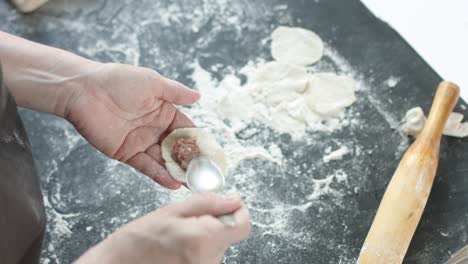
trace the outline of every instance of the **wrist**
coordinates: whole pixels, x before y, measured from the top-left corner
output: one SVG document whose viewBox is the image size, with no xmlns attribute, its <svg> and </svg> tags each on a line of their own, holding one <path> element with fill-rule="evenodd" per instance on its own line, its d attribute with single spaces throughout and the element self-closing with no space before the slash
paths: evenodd
<svg viewBox="0 0 468 264">
<path fill-rule="evenodd" d="M 65 74 L 56 80 L 52 86 L 55 91 L 56 95 L 52 114 L 56 115 L 63 118 L 67 118 L 71 110 L 71 106 L 74 100 L 79 97 L 83 90 L 92 82 L 93 73 L 105 64 L 101 63 L 76 56 L 77 58 L 70 62 L 70 68 L 68 68 Z"/>
<path fill-rule="evenodd" d="M 122 263 L 120 256 L 119 258 L 120 251 L 115 247 L 113 242 L 115 234 L 113 233 L 108 237 L 104 240 L 100 242 L 96 245 L 89 249 L 77 260 L 72 264 L 103 264 Z"/>
<path fill-rule="evenodd" d="M 91 74 L 96 68 L 100 67 L 100 63 L 96 62 L 71 54 L 65 55 L 72 55 L 72 58 L 65 58 L 61 55 L 55 59 L 46 68 L 36 67 L 38 68 L 30 67 L 11 69 L 5 73 L 5 81 L 18 105 L 26 108 L 59 116 L 65 118 L 69 109 L 70 102 L 77 96 L 86 85 Z"/>
<path fill-rule="evenodd" d="M 50 47 L 11 35 L 0 31 L 0 56 L 4 77 L 4 82 L 10 91 L 19 106 L 64 117 L 66 114 L 68 102 L 79 89 L 86 83 L 86 77 L 98 67 L 100 63 L 92 61 L 63 50 L 56 48 Z"/>
</svg>

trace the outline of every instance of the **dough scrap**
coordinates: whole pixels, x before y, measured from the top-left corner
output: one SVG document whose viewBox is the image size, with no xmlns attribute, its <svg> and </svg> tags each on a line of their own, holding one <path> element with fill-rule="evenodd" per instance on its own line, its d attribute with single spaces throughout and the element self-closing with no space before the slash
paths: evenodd
<svg viewBox="0 0 468 264">
<path fill-rule="evenodd" d="M 214 140 L 214 136 L 203 129 L 199 128 L 179 128 L 171 132 L 163 141 L 161 145 L 162 156 L 165 161 L 166 168 L 173 178 L 181 182 L 186 182 L 185 172 L 173 158 L 172 153 L 173 147 L 177 139 L 184 138 L 191 138 L 195 139 L 200 150 L 200 154 L 210 159 L 218 165 L 222 172 L 226 175 L 227 169 L 227 164 L 225 154 L 221 146 Z"/>
<path fill-rule="evenodd" d="M 352 78 L 345 76 L 340 76 L 333 73 L 319 73 L 310 76 L 309 81 L 309 86 L 306 93 L 308 105 L 315 112 L 322 116 L 333 116 L 343 111 L 347 107 L 353 104 L 356 100 L 355 92 L 356 88 L 356 83 Z"/>
<path fill-rule="evenodd" d="M 274 30 L 271 36 L 272 40 L 271 45 L 271 53 L 273 58 L 278 61 L 281 62 L 299 65 L 303 65 L 303 66 L 312 64 L 320 60 L 323 54 L 323 42 L 317 34 L 309 30 L 296 27 L 280 26 Z"/>
<path fill-rule="evenodd" d="M 422 130 L 426 121 L 426 118 L 423 111 L 421 107 L 415 107 L 409 110 L 408 110 L 406 114 L 404 119 L 404 123 L 402 127 L 403 132 L 407 135 L 412 135 L 410 136 L 416 137 Z"/>
<path fill-rule="evenodd" d="M 323 159 L 324 162 L 327 163 L 331 161 L 337 160 L 341 160 L 346 154 L 350 153 L 350 150 L 345 146 L 341 146 L 340 148 L 329 153 L 324 156 Z"/>
<path fill-rule="evenodd" d="M 422 130 L 426 122 L 426 118 L 423 111 L 421 107 L 415 107 L 408 110 L 403 121 L 402 129 L 405 134 L 415 137 L 417 137 Z M 454 112 L 450 114 L 443 131 L 443 135 L 462 138 L 468 136 L 468 122 L 462 122 L 464 115 L 460 113 Z"/>
<path fill-rule="evenodd" d="M 460 113 L 454 112 L 452 113 L 451 113 L 445 125 L 443 132 L 444 135 L 449 136 L 462 138 L 468 136 L 468 122 L 462 122 L 464 115 Z"/>
</svg>

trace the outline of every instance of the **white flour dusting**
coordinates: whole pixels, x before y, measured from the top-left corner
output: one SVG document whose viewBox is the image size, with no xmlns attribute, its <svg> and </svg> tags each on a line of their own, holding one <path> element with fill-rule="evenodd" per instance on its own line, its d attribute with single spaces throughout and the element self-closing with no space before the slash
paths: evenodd
<svg viewBox="0 0 468 264">
<path fill-rule="evenodd" d="M 400 81 L 400 78 L 394 76 L 390 76 L 385 82 L 386 85 L 391 88 L 395 87 Z"/>
<path fill-rule="evenodd" d="M 323 161 L 326 163 L 333 160 L 340 160 L 342 159 L 344 155 L 348 154 L 351 151 L 345 146 L 341 146 L 340 148 L 331 152 L 323 157 Z"/>
<path fill-rule="evenodd" d="M 346 182 L 348 181 L 348 177 L 346 172 L 345 171 L 340 169 L 322 179 L 313 179 L 314 185 L 314 189 L 312 193 L 307 197 L 310 200 L 315 200 L 321 196 L 325 194 L 334 194 L 338 196 L 341 196 L 340 192 L 332 188 L 331 189 L 331 185 L 334 181 L 337 182 Z"/>
<path fill-rule="evenodd" d="M 333 131 L 347 125 L 348 121 L 343 119 L 344 113 L 339 114 L 335 117 L 322 118 L 308 107 L 308 103 L 303 93 L 308 84 L 308 76 L 305 70 L 283 67 L 279 67 L 274 63 L 249 63 L 238 72 L 247 74 L 249 78 L 246 85 L 241 85 L 240 79 L 234 74 L 227 75 L 219 82 L 213 79 L 209 72 L 202 68 L 197 61 L 193 65 L 194 70 L 192 78 L 195 82 L 195 87 L 201 91 L 203 95 L 197 106 L 188 111 L 189 116 L 198 115 L 202 111 L 218 120 L 229 120 L 228 127 L 235 133 L 245 128 L 254 121 L 264 123 L 278 132 L 290 134 L 293 138 L 298 139 L 302 138 L 306 131 Z M 288 72 L 295 78 L 275 76 L 281 70 L 271 69 L 277 67 Z M 273 74 L 272 80 L 265 81 L 264 76 L 260 82 L 258 75 Z"/>
</svg>

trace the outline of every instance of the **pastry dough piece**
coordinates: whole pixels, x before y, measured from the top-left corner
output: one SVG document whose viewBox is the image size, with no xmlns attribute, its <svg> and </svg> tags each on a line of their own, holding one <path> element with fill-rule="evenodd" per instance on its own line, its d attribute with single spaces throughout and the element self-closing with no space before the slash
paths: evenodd
<svg viewBox="0 0 468 264">
<path fill-rule="evenodd" d="M 249 83 L 256 83 L 275 82 L 287 80 L 298 80 L 307 79 L 308 77 L 307 71 L 305 67 L 295 65 L 276 61 L 272 61 L 261 65 L 253 71 L 249 77 Z"/>
<path fill-rule="evenodd" d="M 451 113 L 445 125 L 443 132 L 444 135 L 455 137 L 459 137 L 462 138 L 468 136 L 468 123 L 464 122 L 462 123 L 464 116 L 463 114 L 456 112 L 452 112 L 454 113 Z"/>
<path fill-rule="evenodd" d="M 356 87 L 356 83 L 353 79 L 346 76 L 340 76 L 333 73 L 319 73 L 310 76 L 309 81 L 309 86 L 306 93 L 308 105 L 312 111 L 322 116 L 333 116 L 343 111 L 347 107 L 353 104 L 356 100 L 355 93 Z"/>
<path fill-rule="evenodd" d="M 323 54 L 323 43 L 320 37 L 312 31 L 301 28 L 281 26 L 274 30 L 271 36 L 272 40 L 271 47 L 271 54 L 274 59 L 280 62 L 294 64 L 303 66 L 312 64 L 320 60 Z"/>
<path fill-rule="evenodd" d="M 250 89 L 249 94 L 258 101 L 263 101 L 267 105 L 271 107 L 275 107 L 281 104 L 286 104 L 289 102 L 295 101 L 298 97 L 302 97 L 307 87 L 309 75 L 307 73 L 304 67 L 295 65 L 277 62 L 270 62 L 261 66 L 253 72 L 249 80 Z"/>
<path fill-rule="evenodd" d="M 415 107 L 409 110 L 408 110 L 405 116 L 404 120 L 404 124 L 402 125 L 402 129 L 405 134 L 415 137 L 421 132 L 425 124 L 426 120 L 426 118 L 423 111 L 421 107 Z"/>
<path fill-rule="evenodd" d="M 199 128 L 180 128 L 173 131 L 164 139 L 161 145 L 162 152 L 162 156 L 165 161 L 166 168 L 173 178 L 181 182 L 186 182 L 185 172 L 173 158 L 172 156 L 173 148 L 177 140 L 181 138 L 190 138 L 195 139 L 200 151 L 200 155 L 208 158 L 217 164 L 223 173 L 226 174 L 227 168 L 227 164 L 225 154 L 221 146 L 216 141 L 212 135 L 203 129 Z"/>
<path fill-rule="evenodd" d="M 409 110 L 408 110 L 403 121 L 402 129 L 405 134 L 417 137 L 422 130 L 426 122 L 426 118 L 423 111 L 421 107 L 415 107 Z M 446 123 L 443 131 L 443 135 L 462 138 L 468 136 L 468 122 L 462 122 L 464 115 L 460 113 L 456 112 L 452 112 L 449 117 Z"/>
</svg>

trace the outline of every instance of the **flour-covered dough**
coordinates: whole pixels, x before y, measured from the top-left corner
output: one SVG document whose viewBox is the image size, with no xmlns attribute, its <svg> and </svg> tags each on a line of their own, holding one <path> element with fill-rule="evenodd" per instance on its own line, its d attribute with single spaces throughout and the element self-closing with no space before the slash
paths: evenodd
<svg viewBox="0 0 468 264">
<path fill-rule="evenodd" d="M 165 161 L 165 165 L 172 177 L 181 182 L 186 182 L 185 172 L 172 157 L 172 153 L 173 147 L 177 139 L 182 138 L 194 138 L 200 150 L 201 155 L 206 157 L 216 163 L 224 174 L 226 174 L 227 164 L 224 151 L 220 145 L 216 141 L 212 135 L 203 129 L 199 128 L 181 128 L 173 131 L 164 139 L 161 145 L 162 151 L 162 156 Z"/>
<path fill-rule="evenodd" d="M 423 111 L 421 107 L 415 107 L 409 110 L 408 110 L 405 116 L 404 120 L 404 124 L 402 125 L 402 129 L 405 134 L 410 135 L 414 137 L 416 137 L 422 130 L 426 121 L 426 118 Z"/>
<path fill-rule="evenodd" d="M 405 134 L 410 135 L 414 137 L 418 136 L 422 130 L 426 122 L 426 118 L 423 111 L 421 107 L 414 107 L 407 111 L 401 128 Z M 468 122 L 462 122 L 464 115 L 460 113 L 454 112 L 450 114 L 443 131 L 443 135 L 462 138 L 468 136 Z"/>
<path fill-rule="evenodd" d="M 272 40 L 271 45 L 271 53 L 273 58 L 280 62 L 294 64 L 303 66 L 312 64 L 320 60 L 323 54 L 323 43 L 320 37 L 315 33 L 309 30 L 301 28 L 281 26 L 274 30 L 271 36 Z"/>
<path fill-rule="evenodd" d="M 307 88 L 308 80 L 308 75 L 304 67 L 278 62 L 270 62 L 261 66 L 253 72 L 251 77 L 249 79 L 250 94 L 260 101 L 264 101 L 268 106 L 276 106 L 294 101 L 301 97 Z"/>
<path fill-rule="evenodd" d="M 352 78 L 345 76 L 340 76 L 333 73 L 317 73 L 319 74 L 314 74 L 309 77 L 309 85 L 306 94 L 309 107 L 316 113 L 322 116 L 334 116 L 341 112 L 347 107 L 353 104 L 356 100 L 355 93 L 356 87 L 356 83 Z"/>
<path fill-rule="evenodd" d="M 249 76 L 249 83 L 254 83 L 275 82 L 287 80 L 292 80 L 307 79 L 308 75 L 305 67 L 295 65 L 276 61 L 271 61 L 257 67 Z"/>
</svg>

